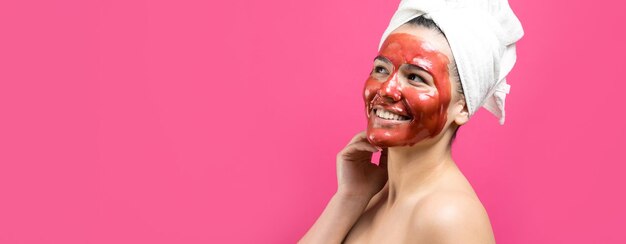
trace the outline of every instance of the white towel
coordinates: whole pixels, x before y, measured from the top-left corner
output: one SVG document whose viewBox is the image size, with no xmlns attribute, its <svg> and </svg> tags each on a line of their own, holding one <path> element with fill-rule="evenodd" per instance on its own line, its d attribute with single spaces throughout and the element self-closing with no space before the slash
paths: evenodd
<svg viewBox="0 0 626 244">
<path fill-rule="evenodd" d="M 471 116 L 482 106 L 499 118 L 500 124 L 504 124 L 505 116 L 505 98 L 510 89 L 510 85 L 506 83 L 506 76 L 511 70 L 516 60 L 515 42 L 523 36 L 523 30 L 520 22 L 514 14 L 506 0 L 403 0 L 391 20 L 381 39 L 379 48 L 390 33 L 403 24 L 416 17 L 423 15 L 433 20 L 444 33 L 450 46 L 457 66 L 464 92 L 468 109 Z"/>
</svg>

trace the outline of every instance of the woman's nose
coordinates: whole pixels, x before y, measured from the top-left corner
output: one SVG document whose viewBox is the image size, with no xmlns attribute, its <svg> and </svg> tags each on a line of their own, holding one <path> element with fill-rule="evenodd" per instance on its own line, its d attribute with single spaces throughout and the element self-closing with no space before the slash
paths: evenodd
<svg viewBox="0 0 626 244">
<path fill-rule="evenodd" d="M 401 98 L 401 86 L 400 82 L 398 78 L 398 74 L 394 73 L 392 77 L 382 84 L 381 88 L 378 91 L 378 95 L 382 97 L 386 97 L 390 98 L 394 101 L 399 101 Z"/>
</svg>

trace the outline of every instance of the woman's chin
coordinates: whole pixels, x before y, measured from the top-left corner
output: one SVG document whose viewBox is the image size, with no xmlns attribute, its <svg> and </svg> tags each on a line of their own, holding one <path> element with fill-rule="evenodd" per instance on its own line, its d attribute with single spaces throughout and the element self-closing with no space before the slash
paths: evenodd
<svg viewBox="0 0 626 244">
<path fill-rule="evenodd" d="M 414 145 L 422 141 L 428 137 L 428 133 L 425 133 L 425 131 L 416 135 L 410 135 L 405 131 L 397 131 L 392 129 L 378 128 L 373 128 L 368 125 L 367 134 L 367 138 L 369 142 L 373 145 L 381 148 L 398 147 L 409 147 Z"/>
<path fill-rule="evenodd" d="M 410 143 L 402 138 L 397 138 L 392 134 L 388 132 L 384 131 L 380 131 L 380 129 L 371 129 L 373 130 L 368 129 L 367 136 L 368 141 L 373 145 L 381 148 L 396 147 L 405 146 L 409 146 Z"/>
</svg>

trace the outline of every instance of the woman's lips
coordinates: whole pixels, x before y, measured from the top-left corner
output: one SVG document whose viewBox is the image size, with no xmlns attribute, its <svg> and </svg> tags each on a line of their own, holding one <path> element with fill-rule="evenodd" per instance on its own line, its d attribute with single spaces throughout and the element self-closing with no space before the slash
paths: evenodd
<svg viewBox="0 0 626 244">
<path fill-rule="evenodd" d="M 405 105 L 402 100 L 389 103 L 388 99 L 381 97 L 377 94 L 370 102 L 368 108 L 369 108 L 368 115 L 371 125 L 375 128 L 382 128 L 410 123 L 414 119 L 408 112 Z"/>
<path fill-rule="evenodd" d="M 394 113 L 387 109 L 380 107 L 375 107 L 369 112 L 370 124 L 373 128 L 389 128 L 410 123 L 412 118 L 407 116 L 401 115 Z"/>
<path fill-rule="evenodd" d="M 405 121 L 409 121 L 410 117 L 395 113 L 392 111 L 384 108 L 378 107 L 379 108 L 374 108 L 372 111 L 375 116 L 382 119 L 388 120 Z"/>
<path fill-rule="evenodd" d="M 368 112 L 373 112 L 381 118 L 385 119 L 408 120 L 413 118 L 406 108 L 404 101 L 398 101 L 391 104 L 387 102 L 377 95 L 370 103 L 371 111 Z"/>
</svg>

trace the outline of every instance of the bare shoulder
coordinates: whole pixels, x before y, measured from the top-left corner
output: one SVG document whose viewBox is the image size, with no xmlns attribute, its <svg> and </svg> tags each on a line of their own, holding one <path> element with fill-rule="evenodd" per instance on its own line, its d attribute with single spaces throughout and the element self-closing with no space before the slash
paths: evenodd
<svg viewBox="0 0 626 244">
<path fill-rule="evenodd" d="M 443 191 L 430 194 L 421 199 L 413 211 L 411 227 L 413 234 L 410 239 L 415 240 L 416 243 L 465 243 L 469 244 L 478 243 L 495 243 L 491 226 L 488 216 L 482 204 L 475 194 L 462 191 Z"/>
</svg>

